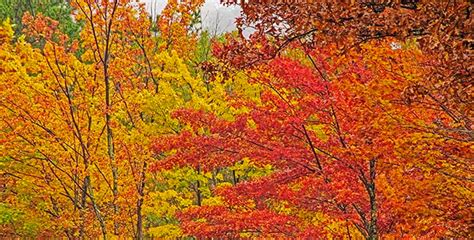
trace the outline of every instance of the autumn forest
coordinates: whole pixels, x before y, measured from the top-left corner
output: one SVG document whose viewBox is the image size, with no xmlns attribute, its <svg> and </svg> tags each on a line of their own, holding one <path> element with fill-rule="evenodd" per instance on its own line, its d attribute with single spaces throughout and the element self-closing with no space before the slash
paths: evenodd
<svg viewBox="0 0 474 240">
<path fill-rule="evenodd" d="M 201 9 L 205 0 L 168 0 L 162 12 L 151 14 L 144 2 L 127 0 L 0 0 L 0 239 L 390 239 L 474 239 L 474 233 L 474 40 L 473 1 L 447 0 L 257 1 L 223 1 L 224 7 L 240 7 L 235 30 L 219 33 L 203 28 Z"/>
</svg>

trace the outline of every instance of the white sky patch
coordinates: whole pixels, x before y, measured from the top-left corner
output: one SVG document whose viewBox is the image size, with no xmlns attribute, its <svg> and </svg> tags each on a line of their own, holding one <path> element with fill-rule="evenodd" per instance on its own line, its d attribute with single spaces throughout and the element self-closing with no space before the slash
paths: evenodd
<svg viewBox="0 0 474 240">
<path fill-rule="evenodd" d="M 235 19 L 240 15 L 241 8 L 237 5 L 231 6 L 226 6 L 220 3 L 220 0 L 206 0 L 204 4 L 201 9 L 202 27 L 210 32 L 211 36 L 225 32 L 229 32 L 236 29 L 235 23 Z M 158 15 L 166 6 L 167 0 L 139 0 L 146 4 L 146 8 L 151 15 L 154 16 Z"/>
</svg>

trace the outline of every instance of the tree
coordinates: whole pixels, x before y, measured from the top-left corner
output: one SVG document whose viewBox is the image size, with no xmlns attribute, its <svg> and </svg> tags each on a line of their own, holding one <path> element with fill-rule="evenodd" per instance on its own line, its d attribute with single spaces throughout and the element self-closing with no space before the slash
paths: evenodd
<svg viewBox="0 0 474 240">
<path fill-rule="evenodd" d="M 427 107 L 436 106 L 441 115 L 449 116 L 450 121 L 437 126 L 437 133 L 448 138 L 455 136 L 463 141 L 472 141 L 472 121 L 469 116 L 468 105 L 472 103 L 472 88 L 469 83 L 472 72 L 472 64 L 473 36 L 470 27 L 473 21 L 471 1 L 348 1 L 335 3 L 331 1 L 319 1 L 313 4 L 299 3 L 286 3 L 272 4 L 260 1 L 240 2 L 244 13 L 237 22 L 240 33 L 247 27 L 256 29 L 250 41 L 243 41 L 232 51 L 225 51 L 229 56 L 246 57 L 242 64 L 250 65 L 257 60 L 271 58 L 291 42 L 304 39 L 310 48 L 335 44 L 342 53 L 363 43 L 386 38 L 395 38 L 402 42 L 408 39 L 414 40 L 426 55 L 432 56 L 431 60 L 425 62 L 425 78 L 406 89 L 403 95 L 407 103 Z M 263 43 L 264 48 L 253 48 L 252 41 Z M 232 4 L 239 3 L 236 1 L 225 1 Z M 394 47 L 400 44 L 395 41 Z"/>
<path fill-rule="evenodd" d="M 14 42 L 10 23 L 2 25 L 2 43 L 1 102 L 2 180 L 6 185 L 2 199 L 11 204 L 15 215 L 28 214 L 45 223 L 45 227 L 37 230 L 38 236 L 81 238 L 107 238 L 114 235 L 123 235 L 142 239 L 145 234 L 146 220 L 142 212 L 147 198 L 148 164 L 156 158 L 148 149 L 150 139 L 164 133 L 172 132 L 177 126 L 168 115 L 174 107 L 191 105 L 190 98 L 199 103 L 200 88 L 206 89 L 200 78 L 192 76 L 182 58 L 172 49 L 159 51 L 160 39 L 152 36 L 150 20 L 142 5 L 134 5 L 127 1 L 98 2 L 73 1 L 74 19 L 85 22 L 79 40 L 72 40 L 63 33 L 59 22 L 40 14 L 36 15 L 26 14 L 23 18 L 28 38 L 33 40 L 33 45 L 25 41 L 23 36 Z M 11 223 L 7 221 L 2 227 L 13 234 L 24 234 L 15 229 L 16 220 Z M 42 43 L 40 47 L 34 47 L 36 42 Z"/>
<path fill-rule="evenodd" d="M 467 63 L 472 62 L 472 37 L 468 27 L 472 21 L 472 4 L 467 1 L 453 2 L 447 1 L 433 2 L 411 1 L 355 1 L 336 3 L 325 1 L 312 4 L 300 3 L 285 3 L 271 4 L 259 1 L 242 2 L 243 16 L 238 21 L 240 33 L 247 27 L 256 29 L 249 38 L 234 38 L 229 36 L 227 43 L 217 48 L 214 53 L 228 64 L 241 69 L 247 69 L 259 64 L 267 62 L 285 53 L 294 44 L 302 44 L 307 49 L 335 49 L 336 55 L 345 56 L 352 51 L 361 51 L 361 46 L 367 43 L 380 43 L 380 41 L 391 41 L 391 48 L 398 49 L 407 46 L 420 49 L 425 56 L 411 62 L 411 67 L 418 67 L 416 77 L 400 72 L 410 82 L 400 94 L 398 101 L 406 104 L 415 116 L 403 115 L 399 121 L 400 127 L 414 132 L 399 151 L 410 157 L 414 165 L 426 181 L 429 187 L 423 189 L 435 198 L 458 203 L 456 208 L 449 204 L 430 205 L 452 219 L 459 217 L 455 212 L 467 212 L 465 201 L 470 198 L 465 194 L 472 186 L 471 171 L 469 161 L 472 151 L 468 146 L 472 143 L 472 120 L 469 116 L 472 87 L 469 83 L 472 67 Z M 452 224 L 450 234 L 460 234 L 466 236 L 468 231 L 465 224 Z M 400 63 L 391 59 L 385 59 L 392 64 L 381 64 L 377 71 L 389 71 Z M 439 186 L 451 181 L 457 184 L 449 184 L 449 191 L 443 192 Z M 418 146 L 417 151 L 413 151 L 412 145 Z M 456 200 L 452 200 L 451 195 L 456 195 Z M 406 171 L 398 168 L 399 173 Z M 456 191 L 454 186 L 461 186 Z M 413 183 L 412 187 L 420 188 Z M 218 70 L 225 71 L 225 67 Z"/>
<path fill-rule="evenodd" d="M 416 154 L 412 158 L 400 153 L 406 151 L 406 146 L 401 147 L 401 143 L 414 140 L 418 135 L 405 125 L 413 126 L 418 118 L 411 109 L 400 101 L 400 96 L 404 89 L 422 76 L 423 70 L 415 66 L 425 58 L 415 47 L 406 46 L 396 51 L 390 48 L 390 40 L 378 47 L 370 44 L 361 45 L 361 50 L 348 52 L 343 56 L 337 55 L 337 47 L 312 49 L 303 44 L 292 44 L 282 52 L 280 56 L 267 61 L 259 61 L 246 69 L 249 81 L 260 86 L 259 98 L 252 99 L 236 92 L 228 92 L 228 100 L 241 110 L 231 119 L 223 119 L 211 112 L 190 110 L 177 111 L 176 117 L 190 126 L 191 130 L 158 142 L 155 152 L 169 154 L 158 166 L 200 166 L 203 172 L 231 166 L 241 159 L 248 158 L 258 166 L 271 165 L 274 171 L 266 177 L 240 182 L 235 186 L 216 189 L 215 193 L 223 198 L 224 205 L 184 210 L 180 216 L 185 233 L 200 237 L 242 237 L 246 236 L 263 237 L 299 237 L 316 235 L 338 237 L 364 237 L 368 239 L 377 239 L 383 236 L 403 237 L 405 233 L 402 226 L 416 223 L 403 220 L 415 216 L 422 222 L 436 217 L 418 215 L 432 206 L 418 206 L 419 212 L 401 214 L 404 204 L 402 199 L 411 196 L 410 190 L 400 187 L 416 176 L 401 169 L 404 164 L 417 164 L 422 159 Z M 449 199 L 435 190 L 441 180 L 425 172 L 421 176 L 437 180 L 426 187 L 435 191 L 414 194 L 421 200 L 432 198 Z M 412 230 L 414 236 L 438 236 L 456 234 L 455 230 L 444 226 L 422 231 Z M 449 208 L 455 211 L 457 204 L 464 204 L 468 197 L 452 201 Z M 232 47 L 225 50 L 218 46 L 215 51 L 217 56 L 222 56 L 221 52 L 235 54 Z M 418 142 L 421 148 L 430 147 L 434 139 L 429 138 L 425 143 Z M 436 114 L 426 109 L 423 116 L 430 120 Z M 469 150 L 467 144 L 462 146 L 461 152 L 467 154 Z M 391 187 L 393 180 L 401 184 L 396 188 Z M 241 62 L 229 62 L 242 69 Z M 456 190 L 456 184 L 449 184 L 448 189 Z M 468 210 L 462 210 L 463 214 L 469 215 Z M 393 195 L 395 191 L 404 189 L 400 193 Z M 466 227 L 460 220 L 456 223 Z"/>
<path fill-rule="evenodd" d="M 56 8 L 48 5 L 43 13 L 32 11 L 21 15 L 24 35 L 20 35 L 8 19 L 0 26 L 0 230 L 5 238 L 146 238 L 315 238 L 381 239 L 386 238 L 469 238 L 471 234 L 472 204 L 472 138 L 470 66 L 472 8 L 469 2 L 351 1 L 347 3 L 319 2 L 311 5 L 282 3 L 271 5 L 251 1 L 243 6 L 243 16 L 238 22 L 241 31 L 247 25 L 257 30 L 247 39 L 237 32 L 221 37 L 200 36 L 193 28 L 202 1 L 171 1 L 156 22 L 144 11 L 144 5 L 125 1 L 71 1 L 72 12 L 61 10 L 55 19 Z M 81 22 L 79 35 L 71 34 L 65 25 Z"/>
<path fill-rule="evenodd" d="M 70 14 L 72 9 L 69 1 L 57 0 L 44 0 L 40 1 L 36 0 L 5 0 L 0 3 L 0 21 L 5 21 L 8 17 L 12 22 L 16 37 L 20 36 L 24 27 L 22 21 L 22 17 L 27 12 L 32 15 L 44 15 L 53 19 L 59 22 L 59 28 L 71 38 L 73 39 L 77 38 L 79 33 L 81 24 L 78 22 L 74 21 Z"/>
</svg>

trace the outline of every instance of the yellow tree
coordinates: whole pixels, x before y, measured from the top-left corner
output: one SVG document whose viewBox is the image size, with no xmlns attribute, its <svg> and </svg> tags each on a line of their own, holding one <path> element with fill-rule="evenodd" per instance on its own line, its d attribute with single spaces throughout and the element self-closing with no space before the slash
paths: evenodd
<svg viewBox="0 0 474 240">
<path fill-rule="evenodd" d="M 68 38 L 57 29 L 57 22 L 40 15 L 33 17 L 27 14 L 24 18 L 28 36 L 37 41 L 39 48 L 34 48 L 21 38 L 13 43 L 11 27 L 7 22 L 1 28 L 2 45 L 0 50 L 2 71 L 0 88 L 2 160 L 2 180 L 11 191 L 2 196 L 2 200 L 48 224 L 40 232 L 49 236 L 60 236 L 64 234 L 70 238 L 108 237 L 114 235 L 134 236 L 140 240 L 144 236 L 142 206 L 146 198 L 145 183 L 148 162 L 155 158 L 148 149 L 148 142 L 151 136 L 174 132 L 178 126 L 169 116 L 172 109 L 182 106 L 191 106 L 191 99 L 202 97 L 200 89 L 206 89 L 203 82 L 191 75 L 187 66 L 175 50 L 159 51 L 160 40 L 151 35 L 151 23 L 143 7 L 126 1 L 78 1 L 73 2 L 76 20 L 85 22 L 78 41 L 69 43 Z M 7 226 L 10 230 L 15 227 L 8 222 Z"/>
</svg>

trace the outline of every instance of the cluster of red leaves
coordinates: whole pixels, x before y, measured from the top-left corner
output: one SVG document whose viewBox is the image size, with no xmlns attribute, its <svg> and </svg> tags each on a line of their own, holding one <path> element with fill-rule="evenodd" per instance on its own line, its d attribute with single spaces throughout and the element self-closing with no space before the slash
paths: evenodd
<svg viewBox="0 0 474 240">
<path fill-rule="evenodd" d="M 263 86 L 258 104 L 239 95 L 230 96 L 229 100 L 236 106 L 244 106 L 251 111 L 236 115 L 234 121 L 224 120 L 208 112 L 189 110 L 178 111 L 175 116 L 184 124 L 190 126 L 192 130 L 157 141 L 156 152 L 176 151 L 157 163 L 156 168 L 190 165 L 208 170 L 230 166 L 244 158 L 250 158 L 257 166 L 272 165 L 274 172 L 268 176 L 250 181 L 245 181 L 231 187 L 218 188 L 213 192 L 222 197 L 227 207 L 217 207 L 222 212 L 205 214 L 208 209 L 204 207 L 199 217 L 181 218 L 182 224 L 194 228 L 186 228 L 188 234 L 197 235 L 217 225 L 224 227 L 229 219 L 244 221 L 248 228 L 242 227 L 240 233 L 253 230 L 256 224 L 233 210 L 245 207 L 248 214 L 270 211 L 285 219 L 285 214 L 275 209 L 275 204 L 287 204 L 292 210 L 324 214 L 326 218 L 318 224 L 298 224 L 298 216 L 293 224 L 299 228 L 293 233 L 300 236 L 323 235 L 328 229 L 323 227 L 332 221 L 341 222 L 367 236 L 374 235 L 373 229 L 375 224 L 379 236 L 403 236 L 409 228 L 412 233 L 427 237 L 439 236 L 451 232 L 460 221 L 452 217 L 444 218 L 433 218 L 423 212 L 432 207 L 444 212 L 445 216 L 456 215 L 457 209 L 467 202 L 461 197 L 445 197 L 436 186 L 440 179 L 437 170 L 427 171 L 416 167 L 408 170 L 404 169 L 403 164 L 425 164 L 430 162 L 434 154 L 460 151 L 461 156 L 469 151 L 464 146 L 459 149 L 448 143 L 438 147 L 428 142 L 415 142 L 413 156 L 404 155 L 408 147 L 402 144 L 414 143 L 411 139 L 414 129 L 422 127 L 419 121 L 429 123 L 441 117 L 435 110 L 425 109 L 421 117 L 417 115 L 419 109 L 412 109 L 401 101 L 402 93 L 410 83 L 399 73 L 405 71 L 404 63 L 388 68 L 382 68 L 377 64 L 386 63 L 359 55 L 331 57 L 327 50 L 305 51 L 306 47 L 302 45 L 301 50 L 309 60 L 305 62 L 288 58 L 278 57 L 251 67 L 248 71 L 259 72 L 250 81 Z M 397 51 L 384 48 L 384 61 L 406 61 L 407 57 Z M 404 178 L 429 184 L 412 191 L 403 187 L 404 179 L 400 179 L 400 174 Z M 211 230 L 204 236 L 222 237 L 225 231 L 236 232 L 230 227 L 218 233 Z M 418 229 L 412 226 L 416 219 L 429 219 Z M 425 203 L 423 199 L 442 201 L 443 205 Z M 387 190 L 393 188 L 404 189 L 395 195 Z M 264 236 L 268 233 L 277 234 L 270 232 L 259 232 L 258 236 Z M 205 221 L 199 218 L 213 219 L 212 223 Z M 459 216 L 467 216 L 463 209 Z M 425 153 L 426 158 L 417 155 Z M 286 236 L 282 230 L 279 236 Z"/>
<path fill-rule="evenodd" d="M 221 195 L 231 208 L 253 204 L 251 214 L 258 214 L 262 210 L 271 211 L 271 201 L 289 201 L 295 208 L 313 211 L 319 210 L 340 219 L 347 219 L 361 225 L 367 220 L 360 217 L 370 211 L 364 185 L 359 178 L 367 178 L 369 173 L 367 161 L 376 157 L 380 161 L 391 156 L 385 152 L 392 146 L 382 131 L 375 127 L 382 110 L 375 108 L 371 110 L 368 101 L 326 80 L 310 67 L 286 58 L 277 58 L 262 69 L 270 74 L 252 80 L 266 86 L 261 95 L 262 104 L 245 103 L 252 110 L 248 113 L 238 115 L 234 121 L 222 120 L 211 114 L 200 111 L 184 110 L 177 112 L 175 116 L 193 129 L 193 133 L 186 131 L 176 136 L 159 140 L 155 145 L 155 152 L 177 151 L 156 164 L 155 168 L 189 165 L 207 170 L 230 166 L 245 157 L 252 159 L 257 165 L 271 164 L 277 171 L 273 174 L 255 181 L 241 183 L 236 186 L 217 190 L 216 194 Z M 192 224 L 196 230 L 190 233 L 206 232 L 202 228 L 214 228 L 209 222 L 194 222 L 195 218 L 181 218 L 184 225 Z M 366 70 L 360 69 L 360 64 L 353 64 L 346 68 L 365 77 L 364 81 L 372 80 Z M 341 77 L 361 84 L 362 78 L 348 78 L 353 75 L 341 74 Z M 320 127 L 320 134 L 307 128 L 312 124 Z M 248 124 L 250 120 L 257 124 L 254 128 Z M 243 216 L 231 214 L 230 219 Z M 214 214 L 208 213 L 207 217 L 214 218 Z M 220 212 L 217 216 L 229 214 Z M 303 227 L 301 231 L 310 230 Z M 326 136 L 321 138 L 318 134 Z M 381 219 L 380 224 L 385 225 Z"/>
<path fill-rule="evenodd" d="M 228 238 L 238 238 L 243 236 L 240 234 L 248 234 L 251 236 L 259 235 L 263 233 L 268 237 L 294 236 L 298 230 L 294 217 L 278 214 L 264 209 L 249 211 L 244 208 L 231 209 L 220 206 L 205 206 L 186 210 L 186 212 L 178 216 L 183 223 L 182 226 L 184 232 L 195 236 L 199 238 L 206 238 L 210 236 L 218 236 Z"/>
<path fill-rule="evenodd" d="M 226 53 L 215 55 L 237 66 L 249 66 L 261 60 L 267 60 L 295 41 L 302 42 L 311 49 L 334 46 L 343 53 L 359 47 L 361 44 L 375 40 L 394 38 L 401 41 L 416 39 L 418 45 L 426 55 L 431 57 L 430 61 L 425 62 L 425 80 L 406 88 L 403 95 L 406 103 L 425 107 L 436 106 L 449 115 L 451 123 L 438 126 L 443 135 L 456 134 L 458 138 L 473 141 L 472 118 L 473 87 L 471 83 L 474 69 L 473 64 L 473 13 L 472 2 L 464 1 L 375 1 L 319 1 L 309 4 L 304 1 L 297 3 L 283 1 L 278 3 L 255 1 L 241 2 L 244 14 L 237 22 L 240 30 L 251 28 L 256 30 L 248 40 L 234 40 L 221 49 L 230 49 Z M 239 3 L 230 1 L 231 4 Z"/>
<path fill-rule="evenodd" d="M 368 239 L 375 239 L 380 236 L 404 237 L 408 234 L 426 237 L 468 235 L 468 224 L 461 218 L 470 216 L 468 198 L 455 187 L 461 183 L 465 189 L 472 189 L 469 167 L 462 166 L 472 151 L 463 143 L 473 141 L 469 106 L 472 86 L 465 76 L 472 75 L 472 66 L 465 65 L 473 58 L 465 52 L 469 50 L 467 27 L 472 18 L 470 5 L 465 1 L 459 4 L 436 2 L 425 3 L 384 1 L 378 2 L 334 3 L 325 0 L 315 4 L 265 4 L 256 0 L 242 6 L 244 14 L 238 23 L 242 31 L 245 26 L 257 29 L 248 39 L 228 36 L 225 43 L 214 43 L 213 54 L 228 68 L 254 72 L 250 81 L 263 87 L 258 104 L 239 95 L 230 96 L 229 100 L 236 106 L 245 106 L 249 111 L 235 116 L 235 121 L 222 120 L 208 112 L 183 110 L 175 116 L 184 124 L 191 126 L 191 130 L 158 141 L 154 150 L 165 155 L 155 168 L 191 165 L 208 170 L 230 166 L 244 158 L 250 158 L 258 167 L 269 163 L 275 169 L 272 174 L 255 180 L 245 181 L 231 187 L 216 189 L 214 193 L 222 197 L 227 206 L 214 208 L 218 212 L 206 213 L 207 207 L 203 207 L 202 215 L 181 219 L 189 234 L 210 237 L 223 237 L 226 231 L 237 232 L 236 227 L 214 232 L 212 227 L 230 224 L 227 219 L 239 219 L 247 225 L 238 232 L 252 231 L 259 222 L 248 222 L 247 215 L 270 211 L 286 219 L 274 204 L 287 204 L 296 212 L 323 213 L 328 221 L 345 222 L 349 233 L 356 230 Z M 327 222 L 299 224 L 303 219 L 296 216 L 294 233 L 310 236 L 325 234 Z M 403 40 L 418 38 L 420 49 L 428 56 L 420 59 L 415 43 L 403 50 L 401 44 Z M 375 39 L 380 44 L 375 51 L 366 51 L 361 46 Z M 287 49 L 299 51 L 300 59 L 282 57 Z M 277 234 L 270 230 L 257 233 L 257 237 Z M 246 207 L 246 216 L 234 210 Z M 281 231 L 278 236 L 286 237 L 286 231 Z M 457 183 L 446 183 L 446 178 Z M 207 65 L 207 69 L 220 70 Z"/>
</svg>

